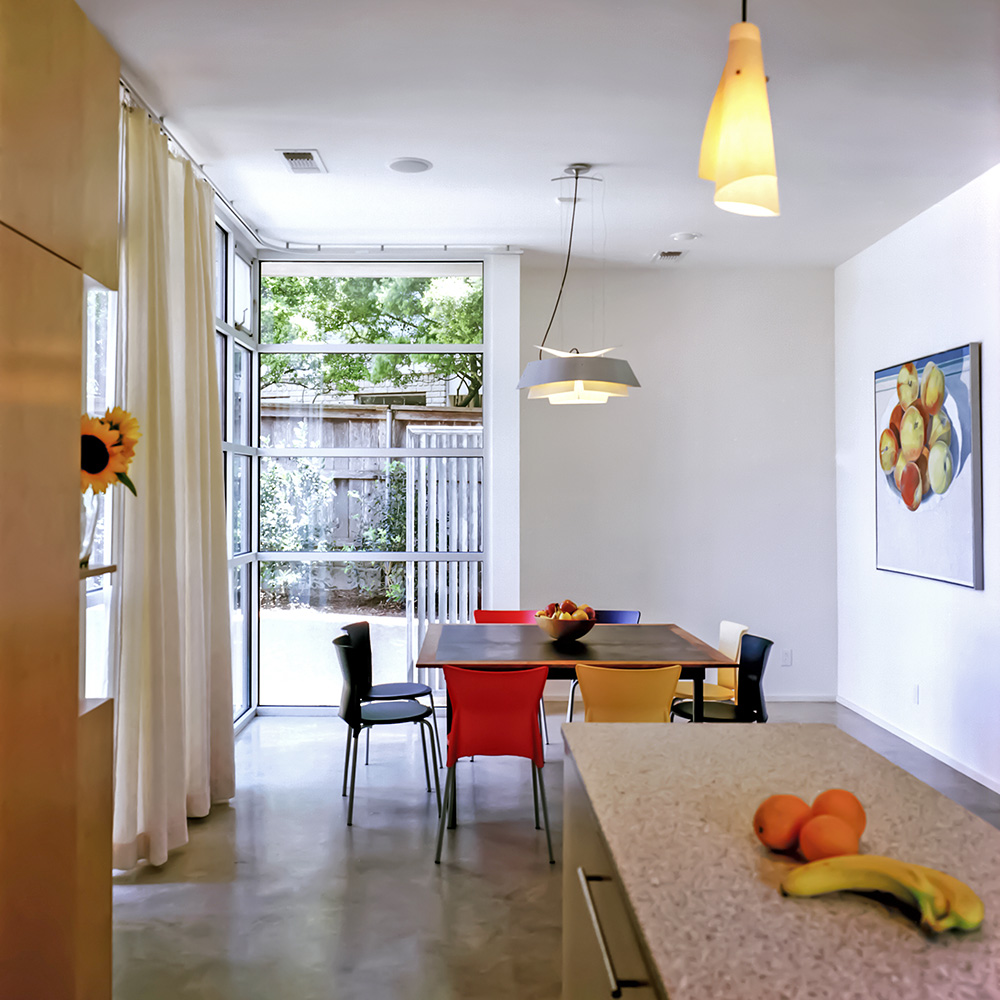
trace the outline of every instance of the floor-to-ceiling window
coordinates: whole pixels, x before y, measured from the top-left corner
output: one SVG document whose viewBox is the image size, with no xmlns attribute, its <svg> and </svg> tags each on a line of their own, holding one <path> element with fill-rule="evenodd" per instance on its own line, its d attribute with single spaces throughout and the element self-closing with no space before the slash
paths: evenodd
<svg viewBox="0 0 1000 1000">
<path fill-rule="evenodd" d="M 364 618 L 372 625 L 375 679 L 405 679 L 426 620 L 466 621 L 481 603 L 484 553 L 484 420 L 483 266 L 481 262 L 352 263 L 265 261 L 260 266 L 258 569 L 259 577 L 259 706 L 333 706 L 339 701 L 341 681 L 330 643 L 343 623 Z"/>
<path fill-rule="evenodd" d="M 253 531 L 253 489 L 255 453 L 253 410 L 255 403 L 254 264 L 249 251 L 237 244 L 234 233 L 221 224 L 216 227 L 215 289 L 216 293 L 216 353 L 222 422 L 229 542 L 233 701 L 234 721 L 246 715 L 255 706 L 255 678 L 253 669 L 255 588 Z"/>
</svg>

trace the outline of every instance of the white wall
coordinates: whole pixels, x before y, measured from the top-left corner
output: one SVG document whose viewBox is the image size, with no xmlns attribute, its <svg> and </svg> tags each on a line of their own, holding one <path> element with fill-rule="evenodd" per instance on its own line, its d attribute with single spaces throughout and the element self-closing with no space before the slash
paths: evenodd
<svg viewBox="0 0 1000 1000">
<path fill-rule="evenodd" d="M 996 394 L 1000 354 L 1000 166 L 939 203 L 835 270 L 839 649 L 839 699 L 1000 791 L 1000 740 L 996 736 L 1000 711 L 1000 613 L 998 515 L 1000 511 L 1000 400 Z M 982 341 L 982 427 L 985 590 L 978 592 L 957 586 L 875 570 L 874 490 L 876 474 L 872 375 L 875 370 L 972 341 Z M 914 686 L 919 684 L 919 705 L 914 702 Z"/>
<path fill-rule="evenodd" d="M 639 608 L 646 622 L 676 622 L 706 640 L 717 639 L 720 619 L 738 620 L 775 642 L 764 683 L 768 696 L 833 699 L 836 691 L 836 574 L 833 385 L 833 272 L 825 269 L 702 270 L 665 268 L 572 272 L 548 346 L 586 350 L 601 346 L 599 314 L 605 314 L 606 346 L 619 345 L 644 387 L 602 406 L 560 406 L 521 400 L 521 606 L 532 607 L 566 597 L 601 607 Z M 522 268 L 522 364 L 534 358 L 558 288 L 559 271 L 534 269 Z M 780 667 L 782 647 L 793 651 L 793 666 Z"/>
</svg>

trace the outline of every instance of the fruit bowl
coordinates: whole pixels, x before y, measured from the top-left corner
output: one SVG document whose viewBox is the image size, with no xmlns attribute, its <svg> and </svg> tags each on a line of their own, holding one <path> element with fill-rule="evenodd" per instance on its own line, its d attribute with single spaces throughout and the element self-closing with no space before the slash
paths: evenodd
<svg viewBox="0 0 1000 1000">
<path fill-rule="evenodd" d="M 555 642 L 569 642 L 579 639 L 590 631 L 596 623 L 592 620 L 572 619 L 560 619 L 544 617 L 537 617 L 536 621 L 540 628 Z"/>
</svg>

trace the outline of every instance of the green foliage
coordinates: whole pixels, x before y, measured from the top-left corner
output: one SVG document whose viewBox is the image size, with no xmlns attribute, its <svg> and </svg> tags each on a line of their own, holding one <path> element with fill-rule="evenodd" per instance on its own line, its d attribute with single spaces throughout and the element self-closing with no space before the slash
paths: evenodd
<svg viewBox="0 0 1000 1000">
<path fill-rule="evenodd" d="M 297 457 L 279 460 L 263 460 L 260 478 L 260 551 L 290 552 L 301 551 L 329 551 L 330 547 L 324 536 L 323 524 L 328 514 L 330 502 L 335 495 L 334 477 L 323 475 L 323 458 Z M 287 601 L 293 598 L 295 590 L 304 585 L 310 568 L 308 563 L 279 564 L 263 562 L 261 580 L 262 590 L 274 600 Z M 294 442 L 295 447 L 304 447 L 306 428 L 303 420 L 296 428 Z M 261 441 L 265 448 L 270 443 L 266 438 Z"/>
<path fill-rule="evenodd" d="M 349 495 L 355 500 L 358 509 L 351 517 L 356 523 L 353 551 L 383 552 L 402 551 L 406 550 L 406 470 L 404 461 L 393 460 L 389 463 L 386 480 L 381 488 L 362 494 L 358 491 L 350 491 Z M 347 563 L 348 577 L 361 593 L 369 597 L 382 598 L 393 603 L 401 603 L 405 598 L 405 565 L 401 563 L 380 563 L 364 569 L 356 563 Z"/>
<path fill-rule="evenodd" d="M 261 343 L 434 344 L 443 346 L 483 342 L 483 288 L 481 279 L 462 277 L 430 278 L 378 277 L 374 278 L 286 277 L 262 278 Z M 302 358 L 288 355 L 262 355 L 261 385 L 298 384 L 318 394 L 357 391 L 362 384 L 386 382 L 402 387 L 431 378 L 455 377 L 462 387 L 459 406 L 481 405 L 482 357 L 478 354 L 377 354 L 367 355 L 318 355 L 303 372 Z"/>
</svg>

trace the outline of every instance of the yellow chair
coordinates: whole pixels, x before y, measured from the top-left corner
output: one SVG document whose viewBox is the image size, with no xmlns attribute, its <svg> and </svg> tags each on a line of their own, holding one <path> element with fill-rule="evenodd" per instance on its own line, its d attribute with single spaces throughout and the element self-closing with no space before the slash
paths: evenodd
<svg viewBox="0 0 1000 1000">
<path fill-rule="evenodd" d="M 577 663 L 576 670 L 581 694 L 584 702 L 586 722 L 669 722 L 671 707 L 681 670 L 679 665 L 648 668 L 627 664 L 611 668 Z"/>
<path fill-rule="evenodd" d="M 737 668 L 719 667 L 717 671 L 717 683 L 707 683 L 703 685 L 705 701 L 736 701 L 737 685 Z M 722 621 L 720 627 L 718 650 L 726 656 L 738 662 L 742 638 L 748 631 L 748 627 L 734 622 Z M 679 681 L 675 698 L 682 699 L 694 699 L 693 681 Z"/>
</svg>

